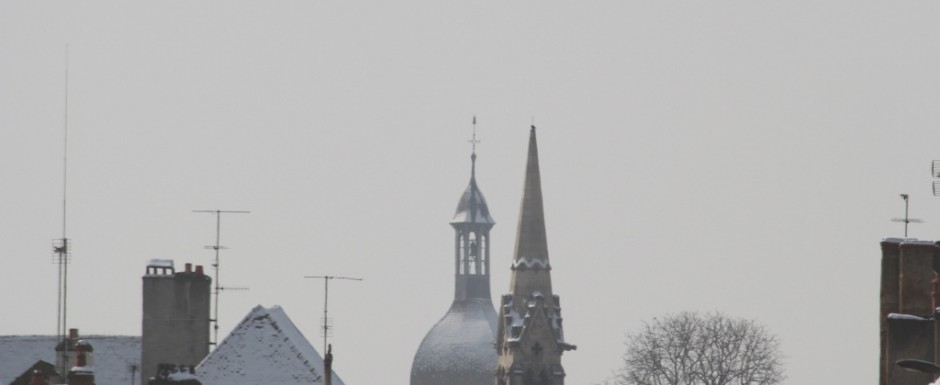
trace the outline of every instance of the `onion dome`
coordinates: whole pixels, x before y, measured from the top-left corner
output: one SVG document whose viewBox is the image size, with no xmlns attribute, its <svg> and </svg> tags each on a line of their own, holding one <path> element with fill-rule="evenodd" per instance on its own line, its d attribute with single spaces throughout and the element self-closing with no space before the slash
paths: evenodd
<svg viewBox="0 0 940 385">
<path fill-rule="evenodd" d="M 426 335 L 417 352 L 413 362 L 410 385 L 492 385 L 494 381 L 493 375 L 497 360 L 497 353 L 494 347 L 497 327 L 496 322 L 497 316 L 489 299 L 474 299 L 454 302 L 448 312 Z"/>
</svg>

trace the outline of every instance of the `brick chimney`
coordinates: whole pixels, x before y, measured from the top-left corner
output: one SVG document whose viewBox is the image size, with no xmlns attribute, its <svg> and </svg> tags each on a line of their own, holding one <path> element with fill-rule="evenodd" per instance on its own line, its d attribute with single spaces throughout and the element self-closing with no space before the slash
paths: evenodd
<svg viewBox="0 0 940 385">
<path fill-rule="evenodd" d="M 37 370 L 33 370 L 30 384 L 33 385 L 46 385 L 45 377 L 44 376 L 40 370 L 36 369 Z"/>
<path fill-rule="evenodd" d="M 92 347 L 85 341 L 81 340 L 76 343 L 75 349 L 77 352 L 76 365 L 68 371 L 68 385 L 95 385 L 94 368 L 89 365 L 89 355 L 92 354 Z"/>
</svg>

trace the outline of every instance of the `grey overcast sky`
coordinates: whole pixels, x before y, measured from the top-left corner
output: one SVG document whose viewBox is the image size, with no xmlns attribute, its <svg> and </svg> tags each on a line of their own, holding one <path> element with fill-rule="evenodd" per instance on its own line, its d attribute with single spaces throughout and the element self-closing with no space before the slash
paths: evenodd
<svg viewBox="0 0 940 385">
<path fill-rule="evenodd" d="M 529 125 L 534 118 L 538 130 L 547 225 L 555 289 L 562 299 L 567 338 L 579 348 L 563 357 L 570 385 L 599 381 L 620 365 L 624 336 L 652 317 L 685 310 L 719 311 L 760 321 L 781 338 L 790 384 L 873 382 L 877 376 L 880 240 L 904 231 L 889 219 L 904 215 L 900 193 L 910 193 L 912 216 L 927 221 L 911 227 L 911 237 L 935 239 L 940 231 L 940 200 L 931 196 L 930 160 L 940 157 L 940 4 L 935 1 L 581 1 L 476 0 L 330 1 L 312 0 L 0 1 L 0 261 L 0 334 L 54 334 L 57 278 L 49 242 L 61 236 L 65 45 L 70 44 L 68 234 L 73 240 L 69 324 L 84 333 L 140 334 L 141 276 L 150 257 L 210 265 L 215 219 L 192 209 L 250 209 L 252 214 L 223 217 L 223 284 L 251 289 L 223 294 L 220 328 L 226 333 L 256 304 L 281 305 L 318 348 L 323 283 L 301 277 L 326 274 L 365 277 L 365 282 L 336 282 L 330 287 L 337 371 L 349 384 L 408 384 L 412 357 L 425 333 L 446 312 L 453 294 L 451 217 L 469 177 L 471 116 L 478 115 L 478 180 L 498 223 L 493 231 L 493 295 L 507 291 Z"/>
</svg>

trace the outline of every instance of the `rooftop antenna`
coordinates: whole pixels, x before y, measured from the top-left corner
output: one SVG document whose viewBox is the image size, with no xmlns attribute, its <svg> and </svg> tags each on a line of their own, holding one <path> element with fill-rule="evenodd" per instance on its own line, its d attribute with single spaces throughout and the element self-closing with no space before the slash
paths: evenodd
<svg viewBox="0 0 940 385">
<path fill-rule="evenodd" d="M 323 339 L 323 352 L 329 352 L 329 346 L 327 341 L 328 337 L 331 333 L 332 326 L 328 317 L 328 284 L 330 280 L 335 279 L 346 280 L 361 281 L 364 279 L 359 278 L 336 276 L 306 276 L 303 278 L 324 279 L 324 309 L 323 324 L 321 327 L 321 332 Z"/>
<path fill-rule="evenodd" d="M 63 366 L 56 369 L 61 373 L 65 373 L 69 366 L 67 362 L 68 357 L 67 353 L 68 345 L 65 338 L 67 325 L 67 288 L 68 266 L 70 258 L 69 240 L 66 233 L 67 205 L 67 148 L 69 97 L 69 45 L 66 45 L 65 86 L 64 122 L 63 137 L 63 163 L 62 186 L 62 238 L 53 240 L 52 244 L 54 253 L 53 262 L 57 264 L 58 270 L 57 309 L 57 343 L 63 343 L 62 357 L 58 362 Z"/>
<path fill-rule="evenodd" d="M 219 317 L 219 295 L 221 291 L 226 289 L 220 285 L 220 250 L 226 248 L 220 244 L 220 226 L 222 214 L 247 214 L 251 211 L 237 210 L 217 210 L 193 210 L 193 212 L 200 213 L 208 213 L 216 215 L 216 240 L 215 245 L 205 246 L 205 248 L 215 250 L 215 257 L 212 265 L 215 273 L 215 286 L 212 294 L 215 298 L 214 315 L 210 320 L 213 324 L 214 334 L 213 341 L 208 344 L 213 345 L 218 345 Z M 229 290 L 247 290 L 247 288 L 229 288 Z"/>
<path fill-rule="evenodd" d="M 893 218 L 892 221 L 895 222 L 904 222 L 904 237 L 907 238 L 908 236 L 908 223 L 922 223 L 923 221 L 919 219 L 915 219 L 909 218 L 909 194 L 900 194 L 900 197 L 904 200 L 905 206 L 905 213 L 904 218 Z"/>
</svg>

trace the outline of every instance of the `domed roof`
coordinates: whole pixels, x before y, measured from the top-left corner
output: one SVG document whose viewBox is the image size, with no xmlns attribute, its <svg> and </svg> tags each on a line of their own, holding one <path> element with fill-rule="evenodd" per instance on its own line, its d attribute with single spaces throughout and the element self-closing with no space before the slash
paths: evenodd
<svg viewBox="0 0 940 385">
<path fill-rule="evenodd" d="M 470 182 L 467 188 L 459 200 L 457 209 L 451 224 L 468 223 L 495 224 L 495 220 L 491 216 L 484 197 L 477 185 L 475 179 L 475 153 L 472 157 L 473 162 Z"/>
<path fill-rule="evenodd" d="M 497 363 L 497 353 L 495 349 L 495 338 L 497 327 L 497 316 L 490 299 L 469 299 L 467 300 L 455 300 L 445 316 L 428 332 L 415 355 L 412 368 L 410 385 L 492 385 L 494 381 L 494 373 Z"/>
</svg>

